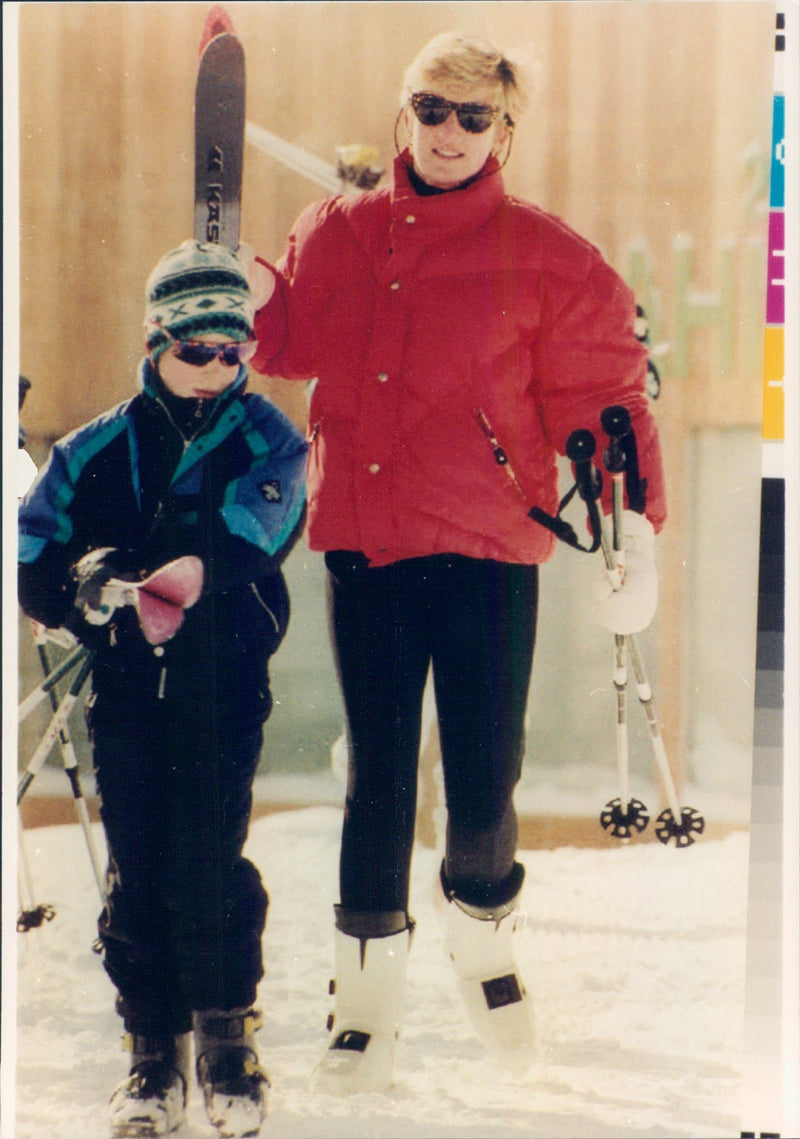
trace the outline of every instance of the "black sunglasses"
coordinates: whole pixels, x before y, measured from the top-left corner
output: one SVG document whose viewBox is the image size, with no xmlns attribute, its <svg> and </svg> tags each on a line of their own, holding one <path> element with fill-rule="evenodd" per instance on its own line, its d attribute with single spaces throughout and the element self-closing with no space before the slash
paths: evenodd
<svg viewBox="0 0 800 1139">
<path fill-rule="evenodd" d="M 478 103 L 454 103 L 434 94 L 424 93 L 416 93 L 411 96 L 410 102 L 416 116 L 420 123 L 426 126 L 438 126 L 445 122 L 451 112 L 455 112 L 460 126 L 467 132 L 477 134 L 485 132 L 500 113 L 500 108 Z"/>
<path fill-rule="evenodd" d="M 196 341 L 179 341 L 173 340 L 171 345 L 175 358 L 192 366 L 199 367 L 205 366 L 213 360 L 220 359 L 224 365 L 229 367 L 243 363 L 252 358 L 256 350 L 258 341 L 250 340 L 243 342 L 232 342 L 221 344 L 212 344 Z"/>
</svg>

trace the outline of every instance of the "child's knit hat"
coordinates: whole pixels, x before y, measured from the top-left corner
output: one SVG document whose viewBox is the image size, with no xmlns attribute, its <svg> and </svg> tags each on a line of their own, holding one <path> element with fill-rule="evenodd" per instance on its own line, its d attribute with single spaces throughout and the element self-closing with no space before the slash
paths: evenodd
<svg viewBox="0 0 800 1139">
<path fill-rule="evenodd" d="M 253 337 L 254 309 L 249 286 L 246 263 L 241 256 L 222 245 L 213 243 L 202 244 L 194 240 L 187 240 L 160 260 L 151 273 L 146 285 L 145 327 L 147 348 L 154 360 L 169 346 L 170 340 L 191 340 L 203 335 L 219 333 L 235 341 L 243 341 Z"/>
</svg>

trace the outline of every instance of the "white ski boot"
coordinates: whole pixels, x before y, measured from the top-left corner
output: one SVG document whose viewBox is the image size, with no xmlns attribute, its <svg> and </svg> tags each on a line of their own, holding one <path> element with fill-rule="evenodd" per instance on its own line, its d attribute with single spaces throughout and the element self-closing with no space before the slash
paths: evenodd
<svg viewBox="0 0 800 1139">
<path fill-rule="evenodd" d="M 110 1128 L 113 1139 L 140 1139 L 165 1135 L 177 1129 L 183 1123 L 187 1094 L 190 1059 L 190 1034 L 175 1036 L 152 1036 L 128 1034 L 123 1039 L 123 1048 L 132 1053 L 130 1072 L 127 1078 L 118 1085 L 110 1099 Z"/>
<path fill-rule="evenodd" d="M 327 1023 L 333 1039 L 315 1071 L 312 1082 L 313 1091 L 334 1095 L 387 1090 L 393 1082 L 400 1023 L 405 999 L 407 958 L 413 926 L 404 912 L 380 914 L 349 914 L 336 907 L 335 954 L 336 976 L 329 991 L 335 996 L 334 1011 Z M 358 928 L 365 930 L 388 930 L 385 934 L 373 932 L 359 936 Z"/>
<path fill-rule="evenodd" d="M 257 1136 L 268 1111 L 269 1079 L 260 1066 L 253 1033 L 262 1025 L 261 1013 L 253 1009 L 238 1008 L 231 1010 L 209 1009 L 193 1013 L 197 1078 L 204 1095 L 205 1109 L 209 1120 L 223 1138 Z"/>
<path fill-rule="evenodd" d="M 515 907 L 517 899 L 492 909 L 467 905 L 451 896 L 446 913 L 445 947 L 459 980 L 459 985 L 469 1018 L 488 1052 L 505 1068 L 517 1074 L 529 1069 L 536 1059 L 536 1037 L 533 1005 L 515 962 L 513 940 L 519 917 Z"/>
</svg>

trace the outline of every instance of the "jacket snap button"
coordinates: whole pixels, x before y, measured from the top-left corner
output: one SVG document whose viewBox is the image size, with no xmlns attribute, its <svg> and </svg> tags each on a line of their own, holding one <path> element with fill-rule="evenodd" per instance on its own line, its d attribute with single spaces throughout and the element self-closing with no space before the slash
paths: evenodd
<svg viewBox="0 0 800 1139">
<path fill-rule="evenodd" d="M 372 463 L 368 469 L 370 473 L 375 474 L 380 471 L 380 465 L 376 463 Z"/>
<path fill-rule="evenodd" d="M 405 220 L 407 224 L 411 224 L 415 223 L 416 219 L 417 218 L 413 215 L 408 215 Z"/>
<path fill-rule="evenodd" d="M 393 281 L 390 285 L 390 289 L 395 291 L 399 289 L 401 284 L 397 281 Z"/>
<path fill-rule="evenodd" d="M 382 384 L 388 380 L 388 374 L 385 372 L 381 372 L 377 374 L 377 378 Z"/>
</svg>

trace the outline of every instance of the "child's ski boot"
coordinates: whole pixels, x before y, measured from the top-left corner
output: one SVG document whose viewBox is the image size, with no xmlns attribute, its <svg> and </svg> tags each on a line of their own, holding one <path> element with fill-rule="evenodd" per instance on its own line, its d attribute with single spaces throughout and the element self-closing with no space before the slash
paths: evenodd
<svg viewBox="0 0 800 1139">
<path fill-rule="evenodd" d="M 220 1135 L 226 1139 L 257 1135 L 268 1111 L 269 1079 L 260 1066 L 253 1033 L 262 1025 L 262 1015 L 257 1010 L 240 1008 L 231 1010 L 208 1009 L 193 1014 L 197 1078 L 204 1095 L 206 1114 Z"/>
<path fill-rule="evenodd" d="M 149 1036 L 128 1033 L 123 1040 L 123 1047 L 132 1052 L 130 1072 L 127 1078 L 118 1085 L 110 1099 L 110 1117 L 111 1135 L 116 1139 L 145 1139 L 168 1134 L 178 1128 L 183 1121 L 187 1095 L 189 1067 L 190 1039 L 188 1034 L 177 1036 Z"/>
</svg>

